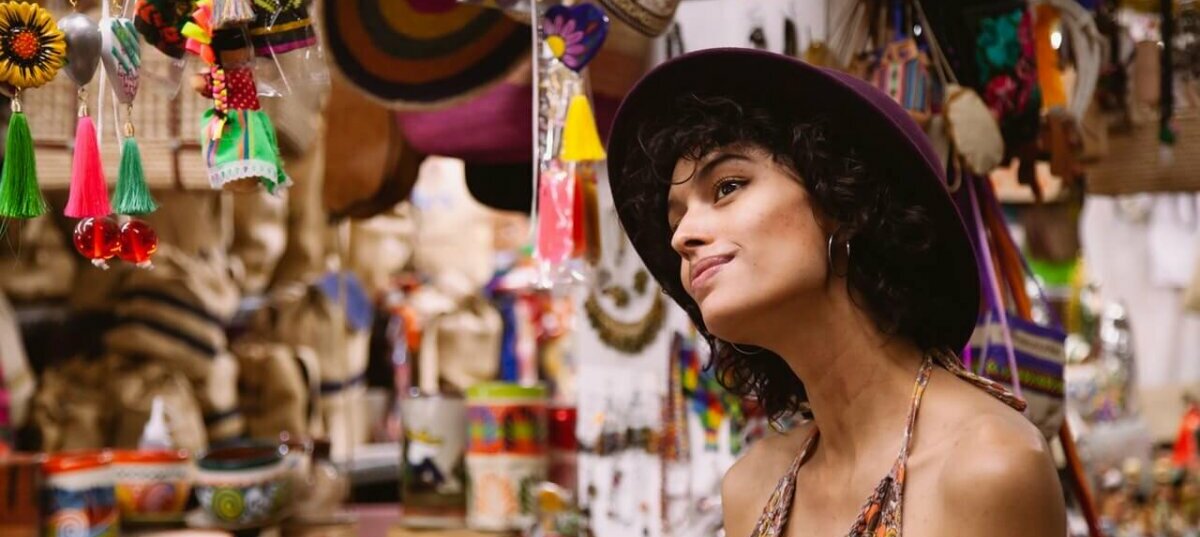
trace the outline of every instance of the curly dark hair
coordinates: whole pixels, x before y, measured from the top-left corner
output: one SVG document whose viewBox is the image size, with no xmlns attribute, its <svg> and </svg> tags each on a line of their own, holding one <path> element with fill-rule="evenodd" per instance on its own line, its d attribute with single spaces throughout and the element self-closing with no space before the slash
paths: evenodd
<svg viewBox="0 0 1200 537">
<path fill-rule="evenodd" d="M 623 171 L 633 181 L 656 181 L 664 186 L 631 201 L 641 210 L 661 211 L 666 205 L 667 192 L 676 162 L 681 158 L 698 159 L 716 149 L 740 145 L 762 148 L 778 163 L 795 170 L 820 214 L 835 223 L 837 241 L 849 241 L 853 248 L 844 272 L 852 299 L 888 337 L 903 337 L 923 350 L 952 346 L 955 335 L 946 328 L 955 324 L 947 318 L 953 296 L 938 288 L 936 256 L 931 255 L 938 232 L 928 212 L 911 190 L 897 186 L 904 179 L 892 177 L 890 168 L 872 166 L 869 156 L 862 153 L 851 138 L 841 135 L 829 118 L 799 120 L 722 96 L 685 94 L 659 120 L 641 126 Z M 772 420 L 807 410 L 805 387 L 781 357 L 765 349 L 746 353 L 706 331 L 697 303 L 685 298 L 682 304 L 711 345 L 718 379 L 733 393 L 754 398 Z M 664 290 L 676 297 L 688 296 L 672 282 L 664 282 Z M 652 216 L 665 220 L 665 211 Z"/>
</svg>

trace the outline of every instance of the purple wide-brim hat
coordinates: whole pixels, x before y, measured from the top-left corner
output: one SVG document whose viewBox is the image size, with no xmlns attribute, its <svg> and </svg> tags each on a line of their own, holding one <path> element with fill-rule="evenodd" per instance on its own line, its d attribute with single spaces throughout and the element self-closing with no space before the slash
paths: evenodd
<svg viewBox="0 0 1200 537">
<path fill-rule="evenodd" d="M 723 95 L 744 104 L 766 108 L 781 117 L 802 121 L 806 118 L 824 117 L 840 139 L 853 140 L 861 156 L 877 169 L 889 169 L 887 176 L 902 184 L 926 209 L 936 229 L 932 253 L 939 269 L 927 275 L 953 296 L 952 325 L 938 331 L 952 338 L 944 343 L 956 351 L 966 346 L 977 322 L 980 302 L 980 283 L 972 243 L 957 208 L 946 187 L 944 167 L 925 133 L 895 101 L 868 83 L 847 74 L 810 65 L 790 57 L 755 49 L 719 48 L 690 53 L 665 62 L 644 76 L 624 99 L 616 115 L 608 141 L 608 171 L 614 200 L 622 225 L 644 263 L 666 292 L 685 309 L 699 328 L 705 329 L 698 308 L 680 281 L 680 256 L 671 248 L 665 195 L 654 195 L 653 190 L 667 188 L 665 182 L 638 182 L 627 178 L 624 168 L 630 151 L 636 149 L 640 127 L 659 123 L 682 94 Z"/>
</svg>

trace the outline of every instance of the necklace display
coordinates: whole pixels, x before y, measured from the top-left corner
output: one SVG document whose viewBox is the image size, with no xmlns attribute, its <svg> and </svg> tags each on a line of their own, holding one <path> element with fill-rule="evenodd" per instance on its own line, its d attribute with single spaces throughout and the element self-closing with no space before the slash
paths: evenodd
<svg viewBox="0 0 1200 537">
<path fill-rule="evenodd" d="M 625 354 L 638 354 L 654 341 L 665 325 L 667 305 L 662 293 L 654 293 L 644 314 L 632 320 L 626 320 L 614 315 L 612 309 L 623 310 L 629 307 L 636 297 L 645 297 L 652 287 L 649 276 L 644 267 L 639 267 L 628 282 L 615 281 L 621 274 L 627 258 L 628 242 L 613 209 L 609 207 L 602 216 L 604 231 L 601 240 L 607 243 L 616 242 L 615 247 L 605 246 L 602 251 L 616 253 L 602 262 L 605 266 L 597 270 L 596 283 L 591 286 L 584 304 L 585 313 L 589 323 L 604 344 Z"/>
</svg>

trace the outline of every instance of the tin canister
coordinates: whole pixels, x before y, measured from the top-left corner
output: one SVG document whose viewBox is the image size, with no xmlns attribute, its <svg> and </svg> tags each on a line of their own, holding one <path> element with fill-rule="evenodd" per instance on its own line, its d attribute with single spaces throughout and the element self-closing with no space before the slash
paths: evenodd
<svg viewBox="0 0 1200 537">
<path fill-rule="evenodd" d="M 404 435 L 404 446 L 402 460 L 402 500 L 404 504 L 403 525 L 414 528 L 445 528 L 462 527 L 465 518 L 467 483 L 464 456 L 467 444 L 467 431 L 466 404 L 462 398 L 445 395 L 424 395 L 407 398 L 401 402 L 401 416 Z"/>
<path fill-rule="evenodd" d="M 64 537 L 82 535 L 90 537 L 116 537 L 119 532 L 119 513 L 114 489 L 115 479 L 111 465 L 112 457 L 108 452 L 96 451 L 86 451 L 51 455 L 42 466 L 46 476 L 44 536 L 49 537 Z"/>
<path fill-rule="evenodd" d="M 530 495 L 534 487 L 548 478 L 548 429 L 546 389 L 541 386 L 522 386 L 505 383 L 484 383 L 469 388 L 467 398 L 469 433 L 467 464 L 470 485 L 467 500 L 467 523 L 472 529 L 488 531 L 507 531 L 521 529 L 530 518 Z"/>
</svg>

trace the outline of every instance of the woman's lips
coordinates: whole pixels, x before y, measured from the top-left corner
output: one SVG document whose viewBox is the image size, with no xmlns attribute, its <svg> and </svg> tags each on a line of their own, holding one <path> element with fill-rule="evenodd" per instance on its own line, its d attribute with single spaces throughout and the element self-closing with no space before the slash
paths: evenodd
<svg viewBox="0 0 1200 537">
<path fill-rule="evenodd" d="M 720 255 L 703 258 L 691 266 L 691 288 L 696 291 L 712 279 L 723 265 L 732 260 L 733 256 L 729 255 Z"/>
</svg>

